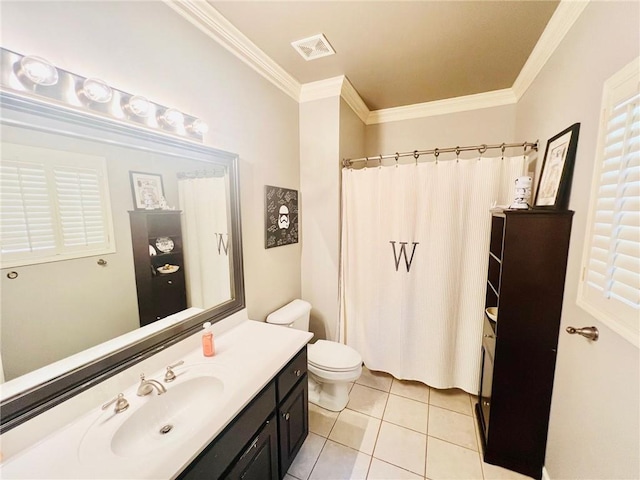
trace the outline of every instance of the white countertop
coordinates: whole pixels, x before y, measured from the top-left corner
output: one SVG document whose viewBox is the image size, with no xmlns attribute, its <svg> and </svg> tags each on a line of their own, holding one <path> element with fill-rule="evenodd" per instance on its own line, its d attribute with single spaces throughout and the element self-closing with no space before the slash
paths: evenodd
<svg viewBox="0 0 640 480">
<path fill-rule="evenodd" d="M 129 410 L 116 415 L 111 407 L 104 411 L 97 405 L 87 413 L 0 464 L 0 478 L 59 479 L 174 479 L 237 415 L 312 337 L 312 333 L 246 320 L 235 327 L 215 337 L 216 356 L 208 358 L 203 356 L 200 348 L 196 348 L 181 358 L 186 364 L 175 369 L 178 378 L 173 383 L 165 384 L 167 390 L 196 375 L 213 375 L 224 382 L 224 390 L 217 405 L 217 413 L 209 418 L 206 426 L 179 442 L 170 442 L 165 446 L 147 454 L 125 457 L 116 455 L 109 447 L 110 435 L 101 436 L 96 429 L 112 432 L 150 398 L 136 396 L 137 383 L 122 391 L 130 404 Z M 163 380 L 163 369 L 153 372 L 144 372 L 149 379 Z M 184 341 L 199 343 L 200 333 Z"/>
</svg>

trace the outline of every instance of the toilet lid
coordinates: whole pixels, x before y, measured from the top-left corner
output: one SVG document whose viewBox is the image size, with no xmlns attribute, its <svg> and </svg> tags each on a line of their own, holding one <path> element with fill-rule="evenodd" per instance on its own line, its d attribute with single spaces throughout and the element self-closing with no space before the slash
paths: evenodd
<svg viewBox="0 0 640 480">
<path fill-rule="evenodd" d="M 331 371 L 347 371 L 352 370 L 361 365 L 362 359 L 359 353 L 349 346 L 331 341 L 319 340 L 314 344 L 308 344 L 308 363 L 320 369 Z"/>
</svg>

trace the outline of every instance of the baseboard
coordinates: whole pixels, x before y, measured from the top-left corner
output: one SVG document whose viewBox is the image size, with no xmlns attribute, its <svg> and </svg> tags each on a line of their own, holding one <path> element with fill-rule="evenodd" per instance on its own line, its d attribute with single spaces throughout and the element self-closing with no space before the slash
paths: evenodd
<svg viewBox="0 0 640 480">
<path fill-rule="evenodd" d="M 546 468 L 546 467 L 543 466 L 542 473 L 542 480 L 551 480 L 551 479 Z"/>
</svg>

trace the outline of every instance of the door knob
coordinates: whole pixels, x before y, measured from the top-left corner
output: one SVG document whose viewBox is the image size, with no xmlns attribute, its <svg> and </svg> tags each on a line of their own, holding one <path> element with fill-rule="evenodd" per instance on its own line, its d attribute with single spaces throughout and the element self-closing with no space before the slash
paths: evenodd
<svg viewBox="0 0 640 480">
<path fill-rule="evenodd" d="M 578 334 L 588 339 L 593 341 L 597 341 L 599 337 L 599 333 L 598 329 L 594 326 L 589 327 L 577 328 L 570 326 L 566 328 L 567 333 L 572 334 Z"/>
</svg>

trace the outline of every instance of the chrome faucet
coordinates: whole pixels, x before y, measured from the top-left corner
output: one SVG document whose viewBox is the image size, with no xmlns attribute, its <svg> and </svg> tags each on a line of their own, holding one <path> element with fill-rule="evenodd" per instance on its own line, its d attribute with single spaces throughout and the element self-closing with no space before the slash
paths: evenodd
<svg viewBox="0 0 640 480">
<path fill-rule="evenodd" d="M 155 388 L 159 395 L 166 393 L 166 388 L 159 382 L 155 380 L 151 379 L 147 380 L 143 372 L 140 376 L 141 382 L 138 388 L 137 393 L 138 396 L 145 396 L 151 394 Z"/>
</svg>

